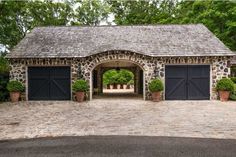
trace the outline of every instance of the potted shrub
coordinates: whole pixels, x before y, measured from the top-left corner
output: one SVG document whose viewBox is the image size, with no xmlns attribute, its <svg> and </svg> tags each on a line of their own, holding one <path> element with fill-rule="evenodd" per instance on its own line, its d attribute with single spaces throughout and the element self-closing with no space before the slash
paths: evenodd
<svg viewBox="0 0 236 157">
<path fill-rule="evenodd" d="M 222 101 L 228 101 L 230 95 L 230 91 L 231 93 L 234 89 L 234 84 L 232 80 L 227 78 L 224 78 L 222 79 L 217 82 L 216 89 L 219 93 L 220 99 Z"/>
<path fill-rule="evenodd" d="M 152 94 L 152 100 L 155 102 L 157 102 L 161 100 L 161 91 L 163 91 L 164 87 L 164 86 L 161 80 L 159 79 L 153 79 L 155 80 L 151 80 L 151 82 L 149 84 L 149 90 Z"/>
<path fill-rule="evenodd" d="M 81 79 L 77 80 L 73 83 L 72 88 L 73 91 L 75 92 L 76 98 L 77 101 L 80 102 L 84 101 L 85 95 L 85 94 L 88 90 L 89 87 L 88 86 L 87 82 L 85 80 Z"/>
<path fill-rule="evenodd" d="M 21 92 L 22 92 L 24 91 L 24 87 L 22 83 L 18 81 L 10 81 L 7 85 L 7 89 L 10 93 L 10 98 L 12 102 L 18 102 L 20 97 Z"/>
<path fill-rule="evenodd" d="M 127 83 L 126 83 L 124 84 L 123 85 L 123 89 L 127 89 Z"/>
<path fill-rule="evenodd" d="M 120 85 L 120 89 L 123 89 L 123 85 L 126 83 L 126 79 L 122 76 L 117 80 Z"/>
</svg>

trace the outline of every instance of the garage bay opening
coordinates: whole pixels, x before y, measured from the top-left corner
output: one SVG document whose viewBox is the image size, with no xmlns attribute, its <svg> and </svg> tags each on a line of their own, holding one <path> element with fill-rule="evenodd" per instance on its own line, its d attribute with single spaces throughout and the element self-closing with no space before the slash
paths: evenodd
<svg viewBox="0 0 236 157">
<path fill-rule="evenodd" d="M 92 75 L 93 80 L 92 83 L 93 91 L 92 89 L 93 98 L 138 98 L 142 99 L 143 95 L 143 70 L 137 65 L 133 63 L 125 61 L 114 61 L 112 62 L 108 62 L 100 64 L 93 70 Z"/>
</svg>

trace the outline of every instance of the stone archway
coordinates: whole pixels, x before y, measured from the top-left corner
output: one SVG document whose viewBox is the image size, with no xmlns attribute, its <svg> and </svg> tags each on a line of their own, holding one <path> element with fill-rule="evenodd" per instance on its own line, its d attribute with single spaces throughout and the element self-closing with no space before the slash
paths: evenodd
<svg viewBox="0 0 236 157">
<path fill-rule="evenodd" d="M 107 97 L 113 97 L 117 96 L 120 97 L 137 98 L 141 96 L 142 94 L 142 96 L 145 101 L 145 87 L 144 89 L 145 79 L 143 73 L 144 69 L 139 65 L 130 61 L 124 60 L 109 60 L 111 61 L 106 61 L 98 64 L 91 72 L 90 80 L 90 99 L 95 98 L 92 96 L 96 95 L 100 97 L 100 99 L 102 95 Z M 124 85 L 117 86 L 119 87 L 107 90 L 109 89 L 105 88 L 108 86 L 104 86 L 103 81 L 103 74 L 109 70 L 113 70 L 113 72 L 119 73 L 121 72 L 128 71 L 132 73 L 133 75 L 133 79 L 132 79 L 134 83 L 131 89 L 123 89 L 123 86 Z M 106 94 L 103 92 L 106 91 Z M 122 88 L 118 88 L 122 86 Z"/>
<path fill-rule="evenodd" d="M 98 54 L 87 57 L 82 60 L 81 60 L 80 64 L 83 78 L 84 78 L 89 82 L 90 86 L 90 90 L 89 94 L 90 99 L 92 99 L 92 73 L 93 69 L 97 67 L 100 64 L 107 62 L 113 62 L 118 61 L 129 62 L 135 64 L 140 67 L 143 71 L 143 91 L 144 99 L 148 98 L 150 94 L 148 91 L 148 84 L 153 77 L 154 79 L 154 70 L 156 66 L 156 64 L 152 62 L 153 58 L 148 56 L 142 55 L 134 52 L 126 51 L 106 51 L 108 52 L 103 52 Z"/>
</svg>

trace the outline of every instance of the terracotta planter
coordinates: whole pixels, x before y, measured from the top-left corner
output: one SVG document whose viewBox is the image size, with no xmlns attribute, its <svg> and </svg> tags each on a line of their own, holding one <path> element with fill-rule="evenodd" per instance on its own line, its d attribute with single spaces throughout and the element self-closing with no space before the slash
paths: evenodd
<svg viewBox="0 0 236 157">
<path fill-rule="evenodd" d="M 124 89 L 124 87 L 122 83 L 120 86 L 120 89 Z"/>
<path fill-rule="evenodd" d="M 11 102 L 18 102 L 20 97 L 20 92 L 10 92 L 10 96 Z"/>
<path fill-rule="evenodd" d="M 123 89 L 127 89 L 127 85 L 125 83 L 123 86 Z"/>
<path fill-rule="evenodd" d="M 77 102 L 83 102 L 85 97 L 85 92 L 76 92 L 75 95 L 76 93 L 76 98 Z"/>
<path fill-rule="evenodd" d="M 223 101 L 228 101 L 230 94 L 230 92 L 228 91 L 219 91 L 220 100 Z"/>
<path fill-rule="evenodd" d="M 154 102 L 158 102 L 161 101 L 161 92 L 153 92 L 152 95 L 152 99 Z"/>
<path fill-rule="evenodd" d="M 117 89 L 121 89 L 121 85 L 119 84 L 117 84 Z"/>
<path fill-rule="evenodd" d="M 110 88 L 108 89 L 113 89 L 115 87 L 111 84 L 110 83 Z"/>
<path fill-rule="evenodd" d="M 117 84 L 114 84 L 113 87 L 113 89 L 117 89 Z"/>
</svg>

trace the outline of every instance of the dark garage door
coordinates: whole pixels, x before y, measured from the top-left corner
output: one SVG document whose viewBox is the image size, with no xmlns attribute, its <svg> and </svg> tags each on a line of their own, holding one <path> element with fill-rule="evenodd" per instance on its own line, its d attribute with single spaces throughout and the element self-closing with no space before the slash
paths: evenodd
<svg viewBox="0 0 236 157">
<path fill-rule="evenodd" d="M 172 65 L 167 65 L 165 71 L 165 99 L 168 100 L 209 100 L 210 96 L 210 66 L 208 65 L 178 65 L 180 66 Z"/>
<path fill-rule="evenodd" d="M 71 99 L 70 78 L 70 67 L 29 67 L 28 70 L 28 96 L 29 100 L 69 100 Z"/>
</svg>

